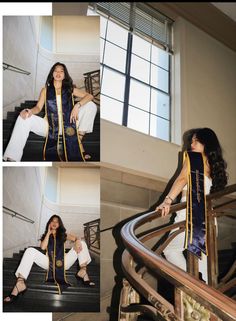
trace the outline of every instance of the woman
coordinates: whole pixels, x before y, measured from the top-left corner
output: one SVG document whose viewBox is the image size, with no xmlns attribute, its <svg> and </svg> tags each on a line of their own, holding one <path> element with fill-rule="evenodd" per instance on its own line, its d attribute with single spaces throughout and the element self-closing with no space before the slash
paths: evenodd
<svg viewBox="0 0 236 321">
<path fill-rule="evenodd" d="M 96 105 L 92 102 L 93 96 L 75 87 L 66 67 L 63 63 L 57 62 L 52 67 L 47 78 L 46 85 L 41 91 L 39 99 L 35 107 L 31 109 L 23 109 L 18 117 L 10 140 L 3 157 L 7 161 L 20 161 L 22 157 L 25 144 L 31 131 L 40 136 L 46 137 L 43 154 L 44 160 L 57 161 L 81 160 L 86 161 L 92 157 L 85 153 L 81 142 L 85 134 L 93 131 L 93 125 L 97 110 Z M 36 116 L 42 109 L 45 104 L 45 117 L 43 118 Z M 80 98 L 80 101 L 74 104 L 74 97 Z"/>
<path fill-rule="evenodd" d="M 86 243 L 75 236 L 67 233 L 62 221 L 58 215 L 53 215 L 47 223 L 45 231 L 42 237 L 40 246 L 42 250 L 46 250 L 46 255 L 36 249 L 31 247 L 27 248 L 15 273 L 17 280 L 11 294 L 4 299 L 4 303 L 13 303 L 18 297 L 18 296 L 23 294 L 27 289 L 25 281 L 27 279 L 33 264 L 34 263 L 47 271 L 46 281 L 55 283 L 58 287 L 59 293 L 61 293 L 61 290 L 69 285 L 66 280 L 65 271 L 69 269 L 75 262 L 78 258 L 80 269 L 76 275 L 77 280 L 81 280 L 87 286 L 94 286 L 95 284 L 91 282 L 87 273 L 87 265 L 91 262 L 91 258 Z M 65 253 L 64 246 L 66 240 L 74 242 L 74 247 L 67 253 Z"/>
<path fill-rule="evenodd" d="M 223 158 L 220 144 L 214 131 L 208 128 L 197 128 L 189 131 L 190 135 L 189 139 L 191 143 L 187 147 L 193 152 L 201 153 L 204 161 L 205 175 L 205 194 L 213 193 L 224 188 L 227 184 L 226 163 Z M 186 201 L 186 186 L 188 177 L 187 160 L 185 160 L 181 171 L 174 183 L 163 203 L 159 205 L 156 209 L 161 211 L 162 217 L 168 214 L 172 203 L 179 194 L 179 193 L 183 191 L 181 201 Z M 186 261 L 183 252 L 185 237 L 183 232 L 174 238 L 169 244 L 164 251 L 164 254 L 167 260 L 186 271 Z M 202 254 L 202 258 L 199 262 L 199 270 L 202 274 L 202 279 L 207 283 L 207 264 L 206 255 Z M 182 210 L 176 213 L 175 223 L 186 220 L 186 210 Z"/>
</svg>

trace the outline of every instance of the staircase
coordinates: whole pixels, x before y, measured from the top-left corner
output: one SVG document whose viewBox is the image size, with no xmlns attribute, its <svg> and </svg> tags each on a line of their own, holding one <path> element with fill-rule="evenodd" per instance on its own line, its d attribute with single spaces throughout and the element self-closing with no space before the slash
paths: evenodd
<svg viewBox="0 0 236 321">
<path fill-rule="evenodd" d="M 236 242 L 234 242 L 230 244 L 232 244 L 232 248 L 219 251 L 218 250 L 219 274 L 219 280 L 224 277 L 231 267 L 236 259 Z M 236 300 L 236 286 L 234 286 L 234 287 L 224 293 L 226 295 Z M 236 278 L 236 270 L 233 275 L 232 275 L 230 279 Z"/>
<path fill-rule="evenodd" d="M 83 145 L 86 152 L 92 157 L 90 161 L 100 161 L 100 115 L 99 110 L 96 116 L 94 124 L 93 132 L 85 135 L 83 141 Z M 43 149 L 45 138 L 37 135 L 31 132 L 27 141 L 23 154 L 22 161 L 43 161 Z M 27 108 L 31 108 L 36 105 L 37 101 L 26 101 L 19 107 L 15 107 L 15 111 L 7 113 L 7 119 L 3 119 L 3 150 L 5 150 L 13 129 L 16 120 L 21 110 Z M 44 117 L 45 112 L 44 108 L 37 116 Z"/>
<path fill-rule="evenodd" d="M 45 283 L 46 271 L 34 264 L 27 280 L 27 286 L 28 290 L 14 304 L 4 305 L 3 303 L 3 311 L 6 312 L 100 312 L 100 271 L 99 265 L 93 258 L 92 261 L 88 266 L 87 270 L 91 280 L 96 284 L 95 287 L 87 287 L 75 278 L 75 274 L 78 270 L 78 264 L 77 262 L 66 272 L 67 280 L 71 285 L 59 296 L 56 285 Z M 4 258 L 3 263 L 3 297 L 6 297 L 11 291 L 15 283 L 16 278 L 14 274 L 17 267 L 24 252 L 23 250 L 18 253 L 14 253 L 12 258 Z"/>
</svg>

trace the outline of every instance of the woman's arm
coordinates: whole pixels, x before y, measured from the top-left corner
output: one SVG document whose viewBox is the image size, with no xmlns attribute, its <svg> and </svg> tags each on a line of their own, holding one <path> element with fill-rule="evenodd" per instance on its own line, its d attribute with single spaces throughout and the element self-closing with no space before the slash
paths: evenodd
<svg viewBox="0 0 236 321">
<path fill-rule="evenodd" d="M 86 104 L 87 103 L 93 100 L 94 96 L 90 94 L 77 88 L 74 88 L 73 93 L 74 96 L 81 98 L 81 100 L 75 104 L 71 112 L 70 118 L 70 122 L 71 122 L 75 123 L 78 118 L 78 116 L 79 108 Z"/>
<path fill-rule="evenodd" d="M 40 244 L 40 248 L 43 250 L 46 250 L 48 245 L 49 239 L 51 232 L 50 225 L 47 232 L 47 233 L 44 238 L 41 242 Z"/>
<path fill-rule="evenodd" d="M 81 98 L 80 102 L 74 105 L 82 106 L 90 101 L 92 101 L 94 97 L 92 97 L 94 96 L 85 91 L 81 90 L 77 88 L 74 88 L 73 91 L 73 95 L 76 97 Z"/>
<path fill-rule="evenodd" d="M 169 212 L 170 206 L 174 200 L 179 194 L 187 183 L 187 162 L 185 161 L 183 165 L 182 169 L 179 175 L 174 182 L 170 190 L 163 203 L 159 205 L 156 209 L 156 211 L 161 210 L 161 215 L 164 216 L 168 214 Z"/>
<path fill-rule="evenodd" d="M 32 116 L 34 114 L 39 114 L 42 109 L 44 105 L 45 101 L 46 90 L 47 89 L 43 88 L 40 93 L 39 99 L 37 103 L 33 108 L 29 109 L 25 109 L 21 111 L 20 116 L 24 119 L 25 119 Z"/>
</svg>

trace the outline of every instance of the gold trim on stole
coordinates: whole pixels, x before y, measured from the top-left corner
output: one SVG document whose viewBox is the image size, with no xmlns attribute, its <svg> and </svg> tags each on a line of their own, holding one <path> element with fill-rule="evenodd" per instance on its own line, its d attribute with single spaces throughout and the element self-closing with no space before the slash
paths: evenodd
<svg viewBox="0 0 236 321">
<path fill-rule="evenodd" d="M 77 123 L 76 125 L 77 139 L 78 141 L 80 152 L 82 158 L 85 163 L 86 161 L 86 159 L 84 157 L 81 146 L 82 143 L 79 137 L 79 129 L 77 127 Z M 74 108 L 74 97 L 72 92 L 72 108 Z"/>
<path fill-rule="evenodd" d="M 46 138 L 43 150 L 43 160 L 46 160 L 45 154 L 46 150 L 47 140 L 48 142 L 49 129 L 49 125 L 47 111 L 47 98 L 46 100 L 47 96 L 47 89 L 45 85 L 45 114 L 47 121 L 48 126 L 47 131 Z"/>
</svg>

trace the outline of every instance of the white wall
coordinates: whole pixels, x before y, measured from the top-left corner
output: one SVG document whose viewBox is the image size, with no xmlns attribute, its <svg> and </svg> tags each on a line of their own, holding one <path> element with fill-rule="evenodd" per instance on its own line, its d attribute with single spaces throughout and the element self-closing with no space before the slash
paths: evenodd
<svg viewBox="0 0 236 321">
<path fill-rule="evenodd" d="M 83 235 L 83 224 L 101 217 L 100 216 L 100 169 L 96 168 L 65 168 L 61 167 L 59 171 L 59 185 L 60 187 L 59 194 L 60 214 L 64 221 L 68 231 L 77 235 Z"/>
<path fill-rule="evenodd" d="M 99 55 L 100 49 L 100 16 L 54 16 L 54 52 L 57 53 L 75 54 L 92 55 Z"/>
<path fill-rule="evenodd" d="M 34 221 L 34 224 L 28 223 L 16 218 L 11 217 L 3 212 L 3 257 L 10 257 L 13 253 L 30 245 L 38 245 L 37 237 L 40 221 L 40 215 L 43 190 L 43 169 L 34 167 L 3 167 L 3 205 L 29 218 Z"/>
<path fill-rule="evenodd" d="M 13 106 L 17 105 L 24 100 L 30 99 L 34 96 L 35 77 L 37 56 L 38 44 L 37 46 L 38 40 L 40 20 L 39 17 L 19 16 L 3 16 L 3 62 L 7 63 L 30 72 L 29 76 L 6 70 L 3 73 L 3 96 L 4 116 L 5 118 L 7 110 L 11 110 Z"/>
<path fill-rule="evenodd" d="M 174 72 L 175 78 L 173 98 L 174 103 L 173 110 L 176 120 L 174 137 L 177 137 L 187 129 L 206 126 L 212 128 L 217 134 L 225 152 L 224 156 L 227 161 L 231 184 L 236 182 L 236 152 L 235 145 L 236 127 L 235 123 L 236 115 L 235 105 L 236 101 L 236 75 L 235 71 L 236 61 L 236 53 L 196 27 L 181 18 L 175 22 L 174 65 Z M 102 160 L 108 166 L 120 168 L 128 172 L 136 171 L 140 175 L 155 178 L 162 181 L 167 181 L 176 169 L 179 149 L 181 149 L 180 145 L 165 142 L 107 121 L 102 120 L 101 135 L 101 150 Z M 181 107 L 179 120 L 175 113 Z"/>
<path fill-rule="evenodd" d="M 60 190 L 60 194 L 59 203 L 63 205 L 65 204 L 85 206 L 99 206 L 100 202 L 100 173 L 99 169 L 95 168 L 65 168 L 61 167 L 59 172 L 60 178 L 59 177 Z"/>
<path fill-rule="evenodd" d="M 236 183 L 236 151 L 235 147 L 236 127 L 236 110 L 235 106 L 236 102 L 236 53 L 207 34 L 183 19 L 179 19 L 176 23 L 176 32 L 182 34 L 183 38 L 179 48 L 182 54 L 181 59 L 182 69 L 181 67 L 182 107 L 182 131 L 196 127 L 210 127 L 215 131 L 223 147 L 226 160 L 228 161 L 230 178 L 231 183 Z"/>
<path fill-rule="evenodd" d="M 40 225 L 38 238 L 43 234 L 47 222 L 52 215 L 56 214 L 60 216 L 68 232 L 79 236 L 83 236 L 83 224 L 96 219 L 100 218 L 100 170 L 97 168 L 72 168 L 57 167 L 53 168 L 48 168 L 46 179 L 45 192 L 54 189 L 49 193 L 45 193 L 42 203 Z"/>
<path fill-rule="evenodd" d="M 38 55 L 37 72 L 35 94 L 34 99 L 38 99 L 41 90 L 45 85 L 46 79 L 52 66 L 57 62 L 61 62 L 66 65 L 69 73 L 77 87 L 84 87 L 84 78 L 83 73 L 84 73 L 100 69 L 99 57 L 99 53 L 98 55 L 66 54 L 53 53 L 45 49 L 40 47 Z"/>
</svg>

